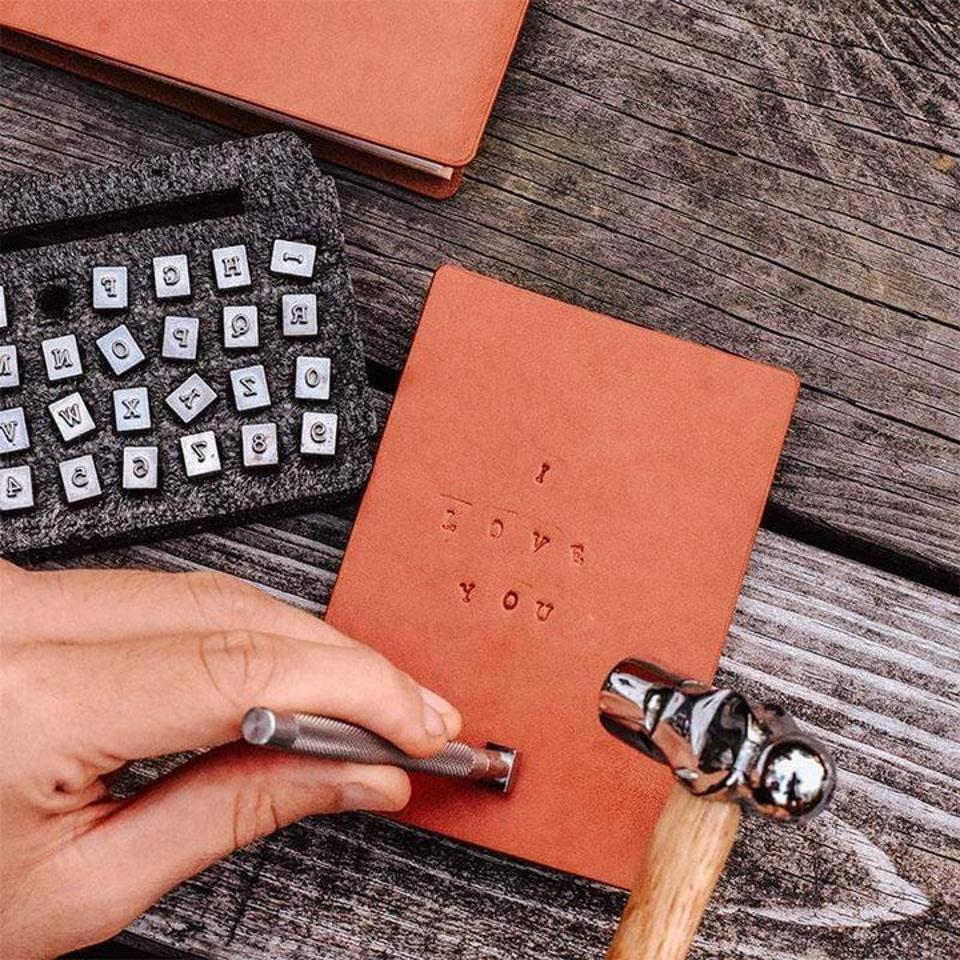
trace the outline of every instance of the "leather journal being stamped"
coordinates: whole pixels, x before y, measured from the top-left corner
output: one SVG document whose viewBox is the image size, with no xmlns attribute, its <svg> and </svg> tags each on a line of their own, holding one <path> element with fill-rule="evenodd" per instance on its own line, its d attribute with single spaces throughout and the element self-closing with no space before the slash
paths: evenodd
<svg viewBox="0 0 960 960">
<path fill-rule="evenodd" d="M 509 854 L 624 887 L 632 884 L 672 778 L 668 769 L 622 748 L 597 722 L 598 691 L 610 666 L 624 656 L 645 656 L 677 674 L 710 681 L 726 635 L 798 389 L 794 374 L 615 320 L 452 267 L 442 267 L 435 276 L 326 618 L 340 629 L 374 646 L 463 710 L 466 740 L 488 737 L 521 749 L 515 792 L 507 798 L 451 781 L 418 784 L 403 821 Z"/>
</svg>

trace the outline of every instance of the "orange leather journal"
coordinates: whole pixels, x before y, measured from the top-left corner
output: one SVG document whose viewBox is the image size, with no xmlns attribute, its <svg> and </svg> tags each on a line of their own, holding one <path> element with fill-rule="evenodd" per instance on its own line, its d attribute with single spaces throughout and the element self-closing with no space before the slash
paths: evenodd
<svg viewBox="0 0 960 960">
<path fill-rule="evenodd" d="M 552 300 L 460 269 L 443 266 L 435 276 L 328 611 L 328 622 L 373 645 L 462 709 L 467 739 L 513 745 L 522 751 L 515 789 L 506 797 L 455 781 L 421 781 L 402 820 L 486 847 L 623 887 L 632 885 L 671 781 L 668 771 L 615 740 L 598 723 L 598 692 L 609 668 L 628 654 L 654 660 L 674 672 L 708 681 L 714 675 L 796 396 L 799 381 L 791 372 L 749 361 Z"/>
<path fill-rule="evenodd" d="M 185 0 L 1 0 L 0 5 L 0 43 L 5 48 L 253 134 L 285 125 L 313 135 L 315 150 L 321 156 L 437 197 L 450 196 L 459 186 L 463 167 L 474 157 L 528 5 L 526 0 Z"/>
</svg>

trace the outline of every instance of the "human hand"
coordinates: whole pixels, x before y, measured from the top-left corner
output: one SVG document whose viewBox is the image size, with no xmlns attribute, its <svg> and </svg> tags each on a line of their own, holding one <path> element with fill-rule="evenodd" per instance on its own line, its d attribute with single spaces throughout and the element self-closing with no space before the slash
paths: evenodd
<svg viewBox="0 0 960 960">
<path fill-rule="evenodd" d="M 137 571 L 26 572 L 0 560 L 0 715 L 4 729 L 0 769 L 0 951 L 5 958 L 50 956 L 112 936 L 177 883 L 234 850 L 308 814 L 352 810 L 398 810 L 406 804 L 411 786 L 405 773 L 397 768 L 331 762 L 233 745 L 244 711 L 254 705 L 330 715 L 368 727 L 414 755 L 430 755 L 459 732 L 459 713 L 379 655 L 304 612 L 288 606 L 233 578 L 210 573 L 169 574 Z M 126 801 L 110 797 L 103 778 L 130 760 L 206 746 L 216 747 Z"/>
</svg>

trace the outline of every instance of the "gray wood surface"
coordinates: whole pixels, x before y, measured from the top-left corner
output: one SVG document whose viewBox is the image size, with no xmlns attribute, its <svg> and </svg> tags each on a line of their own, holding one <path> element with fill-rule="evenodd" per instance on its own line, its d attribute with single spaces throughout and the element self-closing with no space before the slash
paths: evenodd
<svg viewBox="0 0 960 960">
<path fill-rule="evenodd" d="M 795 832 L 749 821 L 696 944 L 695 957 L 856 960 L 960 955 L 960 604 L 955 598 L 960 566 L 960 5 L 954 0 L 797 0 L 598 0 L 590 4 L 535 1 L 478 158 L 458 196 L 440 204 L 335 168 L 368 352 L 389 404 L 390 373 L 401 368 L 432 270 L 450 260 L 548 294 L 731 351 L 793 367 L 805 385 L 722 665 L 722 679 L 785 702 L 836 749 L 843 783 L 832 813 Z M 306 822 L 233 857 L 179 888 L 132 927 L 139 936 L 205 957 L 583 958 L 600 956 L 623 902 L 623 893 L 433 837 L 375 818 L 355 817 Z M 5 56 L 0 59 L 0 172 L 54 172 L 75 164 L 109 163 L 224 138 L 226 132 L 36 64 Z M 227 569 L 321 614 L 350 529 L 350 508 L 99 555 L 88 562 Z"/>
</svg>

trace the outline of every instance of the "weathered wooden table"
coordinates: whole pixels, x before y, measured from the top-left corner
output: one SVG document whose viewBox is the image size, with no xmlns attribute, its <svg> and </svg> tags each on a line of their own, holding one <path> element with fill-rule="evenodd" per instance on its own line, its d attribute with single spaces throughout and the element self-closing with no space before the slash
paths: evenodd
<svg viewBox="0 0 960 960">
<path fill-rule="evenodd" d="M 834 748 L 843 773 L 833 812 L 795 832 L 749 820 L 698 939 L 694 956 L 731 958 L 926 958 L 960 956 L 960 324 L 960 6 L 955 0 L 675 0 L 536 1 L 479 155 L 458 197 L 440 204 L 335 168 L 372 371 L 386 412 L 433 268 L 451 260 L 529 288 L 720 348 L 795 368 L 805 384 L 722 664 L 722 678 L 756 695 L 780 698 Z M 364 816 L 304 822 L 233 857 L 174 891 L 131 927 L 137 938 L 192 954 L 217 957 L 599 958 L 624 901 L 623 893 Z M 113 163 L 231 136 L 226 132 L 49 69 L 9 57 L 3 59 L 0 168 L 12 174 L 60 171 L 72 165 Z M 94 557 L 87 562 L 228 570 L 321 614 L 350 530 L 351 510 L 232 529 Z"/>
</svg>

